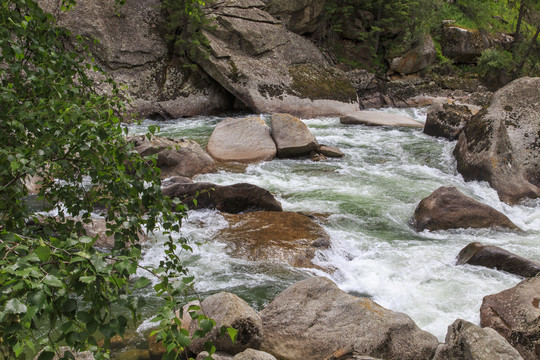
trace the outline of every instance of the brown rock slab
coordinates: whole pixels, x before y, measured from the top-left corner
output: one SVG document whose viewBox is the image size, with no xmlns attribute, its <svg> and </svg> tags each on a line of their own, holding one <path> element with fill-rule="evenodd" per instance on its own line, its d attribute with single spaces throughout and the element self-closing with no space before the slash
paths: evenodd
<svg viewBox="0 0 540 360">
<path fill-rule="evenodd" d="M 260 349 L 282 360 L 303 360 L 324 359 L 339 350 L 352 347 L 357 354 L 384 359 L 417 360 L 431 360 L 439 343 L 434 336 L 420 329 L 407 315 L 386 309 L 366 298 L 355 297 L 342 291 L 329 278 L 315 277 L 297 283 L 288 288 L 279 295 L 260 313 L 264 328 L 264 340 Z"/>
<path fill-rule="evenodd" d="M 299 119 L 291 115 L 278 113 L 271 116 L 271 134 L 277 148 L 277 156 L 281 158 L 302 156 L 318 149 L 318 144 L 315 136 L 311 133 L 306 125 Z"/>
<path fill-rule="evenodd" d="M 454 187 L 440 187 L 429 196 L 421 201 L 417 207 L 412 221 L 413 225 L 417 231 L 430 230 L 430 231 L 441 230 L 445 230 L 457 228 L 482 228 L 497 227 L 513 229 L 519 229 L 505 215 L 490 207 L 462 194 Z"/>
<path fill-rule="evenodd" d="M 491 295 L 484 297 L 480 310 L 481 326 L 493 328 L 509 342 L 521 355 L 526 360 L 538 360 L 540 357 L 540 275 L 536 277 L 524 280 L 513 288 Z"/>
<path fill-rule="evenodd" d="M 428 110 L 426 119 L 426 123 L 423 130 L 425 134 L 433 136 L 446 138 L 450 140 L 456 140 L 465 125 L 481 108 L 473 105 L 459 104 L 446 100 L 438 100 Z"/>
<path fill-rule="evenodd" d="M 270 160 L 274 158 L 277 152 L 276 146 L 271 136 L 270 129 L 263 120 L 258 117 L 250 117 L 239 119 L 226 119 L 220 122 L 214 130 L 209 140 L 207 147 L 208 153 L 216 160 L 222 162 L 231 162 L 252 163 Z"/>
<path fill-rule="evenodd" d="M 523 277 L 533 277 L 540 273 L 540 263 L 531 260 L 512 253 L 496 246 L 488 245 L 483 245 L 477 242 L 473 242 L 462 249 L 458 255 L 457 265 L 469 264 L 472 265 L 477 265 L 504 271 Z"/>
<path fill-rule="evenodd" d="M 228 253 L 232 256 L 254 261 L 263 260 L 275 261 L 289 264 L 295 267 L 316 267 L 312 262 L 317 250 L 328 248 L 330 244 L 330 238 L 323 228 L 307 217 L 293 212 L 254 212 L 242 214 L 222 214 L 230 226 L 222 231 L 216 238 L 226 243 Z"/>
<path fill-rule="evenodd" d="M 357 111 L 344 116 L 340 117 L 340 123 L 350 125 L 382 126 L 405 127 L 412 127 L 421 128 L 425 125 L 421 123 L 405 116 L 377 111 Z"/>
</svg>

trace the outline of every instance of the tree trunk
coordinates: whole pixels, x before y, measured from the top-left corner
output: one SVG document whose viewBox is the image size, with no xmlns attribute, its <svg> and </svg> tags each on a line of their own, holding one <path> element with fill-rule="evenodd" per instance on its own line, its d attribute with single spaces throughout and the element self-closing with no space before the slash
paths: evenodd
<svg viewBox="0 0 540 360">
<path fill-rule="evenodd" d="M 516 28 L 513 45 L 514 49 L 516 48 L 517 44 L 519 44 L 522 40 L 521 31 L 521 27 L 526 7 L 525 0 L 522 0 L 520 4 L 518 19 L 517 21 Z"/>
<path fill-rule="evenodd" d="M 538 26 L 534 36 L 529 44 L 529 45 L 526 52 L 523 57 L 520 63 L 517 67 L 514 73 L 514 77 L 517 77 L 522 70 L 525 64 L 533 49 L 537 44 L 537 40 L 539 36 L 540 32 L 540 26 Z"/>
</svg>

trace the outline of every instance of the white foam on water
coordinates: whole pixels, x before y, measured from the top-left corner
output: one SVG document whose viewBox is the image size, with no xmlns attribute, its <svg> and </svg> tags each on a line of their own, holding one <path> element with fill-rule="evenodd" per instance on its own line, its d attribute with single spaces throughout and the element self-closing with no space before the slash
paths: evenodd
<svg viewBox="0 0 540 360">
<path fill-rule="evenodd" d="M 324 268 L 334 268 L 334 272 L 327 274 L 312 270 L 290 268 L 286 265 L 242 260 L 227 255 L 226 244 L 219 242 L 219 231 L 229 225 L 216 211 L 191 211 L 181 233 L 193 244 L 194 252 L 182 255 L 191 273 L 196 276 L 197 290 L 202 292 L 231 291 L 252 299 L 259 307 L 266 304 L 285 287 L 307 276 L 322 275 L 330 277 L 345 291 L 370 297 L 384 307 L 408 314 L 422 328 L 432 333 L 443 342 L 448 325 L 458 318 L 479 323 L 479 309 L 483 297 L 514 286 L 520 281 L 519 277 L 495 270 L 472 266 L 455 266 L 456 256 L 463 247 L 474 241 L 498 246 L 540 262 L 540 200 L 511 207 L 500 201 L 496 192 L 484 182 L 465 182 L 457 172 L 452 152 L 456 143 L 427 136 L 417 129 L 381 128 L 342 125 L 336 117 L 304 120 L 320 143 L 339 147 L 346 157 L 316 163 L 306 159 L 282 159 L 249 165 L 244 173 L 221 172 L 197 176 L 196 180 L 225 185 L 241 182 L 247 182 L 266 188 L 274 194 L 286 211 L 304 211 L 330 214 L 327 221 L 321 223 L 332 239 L 331 249 L 318 252 L 314 262 Z M 418 203 L 440 186 L 455 186 L 462 192 L 504 213 L 524 231 L 511 231 L 496 229 L 460 229 L 449 231 L 416 233 L 408 224 Z M 204 141 L 220 118 L 198 118 L 167 122 L 169 132 L 187 138 L 192 134 Z M 163 252 L 162 242 L 158 241 L 145 252 L 145 264 L 158 264 Z M 426 109 L 386 109 L 424 122 Z"/>
</svg>

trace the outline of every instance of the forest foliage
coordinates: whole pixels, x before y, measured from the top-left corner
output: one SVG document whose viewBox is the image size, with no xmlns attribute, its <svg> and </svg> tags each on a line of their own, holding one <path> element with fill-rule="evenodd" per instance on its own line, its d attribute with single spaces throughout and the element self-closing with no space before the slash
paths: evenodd
<svg viewBox="0 0 540 360">
<path fill-rule="evenodd" d="M 89 350 L 96 354 L 96 359 L 109 358 L 108 346 L 113 335 L 123 336 L 128 325 L 138 323 L 145 298 L 138 289 L 152 285 L 156 296 L 162 299 L 155 318 L 156 336 L 166 349 L 165 358 L 177 358 L 193 337 L 202 337 L 214 326 L 214 322 L 191 308 L 192 317 L 199 322 L 200 328 L 194 335 L 181 328 L 175 312 L 180 309 L 193 282 L 178 255 L 179 251 L 189 251 L 191 247 L 178 235 L 185 206 L 163 195 L 155 157 L 141 158 L 126 139 L 126 129 L 121 123 L 124 107 L 119 88 L 94 62 L 85 44 L 92 40 L 74 36 L 57 25 L 54 17 L 46 13 L 33 0 L 5 0 L 0 7 L 0 156 L 0 359 L 32 358 L 40 350 L 39 360 L 52 359 L 62 344 L 75 351 Z M 141 253 L 140 236 L 158 230 L 165 235 L 165 257 L 157 269 L 140 266 Z M 114 239 L 114 247 L 106 252 L 93 246 L 98 237 L 89 235 L 86 227 L 101 218 L 106 224 L 106 235 Z M 29 181 L 38 178 L 38 195 L 29 194 Z M 62 12 L 75 5 L 75 0 L 62 0 Z M 104 85 L 111 89 L 108 95 L 101 94 L 97 88 Z M 60 354 L 62 358 L 74 358 L 70 350 Z M 215 350 L 211 344 L 206 344 L 210 355 Z M 122 6 L 122 0 L 116 0 L 117 6 Z M 229 329 L 229 334 L 234 337 L 234 330 Z"/>
<path fill-rule="evenodd" d="M 341 61 L 361 67 L 384 70 L 386 66 L 384 59 L 398 56 L 418 45 L 426 34 L 430 34 L 439 48 L 442 20 L 451 20 L 457 26 L 490 34 L 505 33 L 514 37 L 514 41 L 510 49 L 493 48 L 486 51 L 478 62 L 478 68 L 474 69 L 480 76 L 497 71 L 507 71 L 510 78 L 528 75 L 540 75 L 540 43 L 538 34 L 540 30 L 540 2 L 533 0 L 372 0 L 365 1 L 349 0 L 327 0 L 324 12 L 327 26 L 330 30 L 322 40 L 332 45 Z M 350 39 L 351 24 L 361 31 L 355 31 L 353 40 L 365 48 L 371 55 L 356 62 L 345 49 L 343 39 Z M 445 65 L 460 66 L 444 58 L 439 52 L 438 60 Z"/>
</svg>

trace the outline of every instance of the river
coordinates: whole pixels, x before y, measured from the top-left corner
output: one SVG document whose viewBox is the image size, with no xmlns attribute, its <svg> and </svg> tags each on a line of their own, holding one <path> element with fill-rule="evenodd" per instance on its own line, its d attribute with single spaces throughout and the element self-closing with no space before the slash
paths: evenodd
<svg viewBox="0 0 540 360">
<path fill-rule="evenodd" d="M 199 175 L 193 180 L 211 182 L 222 185 L 244 182 L 255 184 L 271 191 L 287 211 L 304 211 L 328 214 L 328 220 L 320 223 L 331 237 L 332 248 L 318 252 L 315 262 L 323 268 L 336 268 L 332 273 L 306 269 L 295 269 L 282 264 L 246 261 L 227 256 L 217 234 L 227 223 L 217 211 L 190 211 L 181 232 L 193 245 L 194 253 L 182 255 L 196 280 L 196 290 L 202 297 L 220 291 L 234 292 L 259 311 L 285 288 L 297 281 L 315 275 L 327 276 L 337 283 L 340 288 L 352 294 L 366 296 L 387 308 L 406 313 L 423 329 L 430 332 L 443 341 L 448 327 L 457 317 L 479 324 L 479 310 L 483 297 L 512 287 L 521 281 L 519 277 L 487 268 L 455 265 L 456 256 L 463 247 L 474 241 L 499 246 L 518 254 L 540 262 L 540 200 L 511 207 L 499 201 L 496 192 L 485 183 L 464 181 L 457 172 L 452 153 L 455 143 L 425 135 L 420 129 L 366 127 L 341 125 L 338 118 L 318 118 L 303 120 L 320 143 L 338 147 L 346 154 L 345 158 L 316 162 L 305 159 L 278 159 L 248 166 L 244 169 L 223 169 L 213 174 Z M 522 232 L 494 229 L 462 229 L 447 231 L 417 233 L 408 224 L 419 201 L 441 186 L 456 186 L 460 191 L 502 212 L 521 228 Z M 225 117 L 196 117 L 160 122 L 146 121 L 139 125 L 130 125 L 130 133 L 143 133 L 149 124 L 159 124 L 162 136 L 193 139 L 205 146 L 214 126 Z M 145 248 L 143 265 L 157 265 L 163 257 L 162 241 L 158 240 Z M 425 122 L 425 109 L 388 109 L 420 120 Z"/>
</svg>

